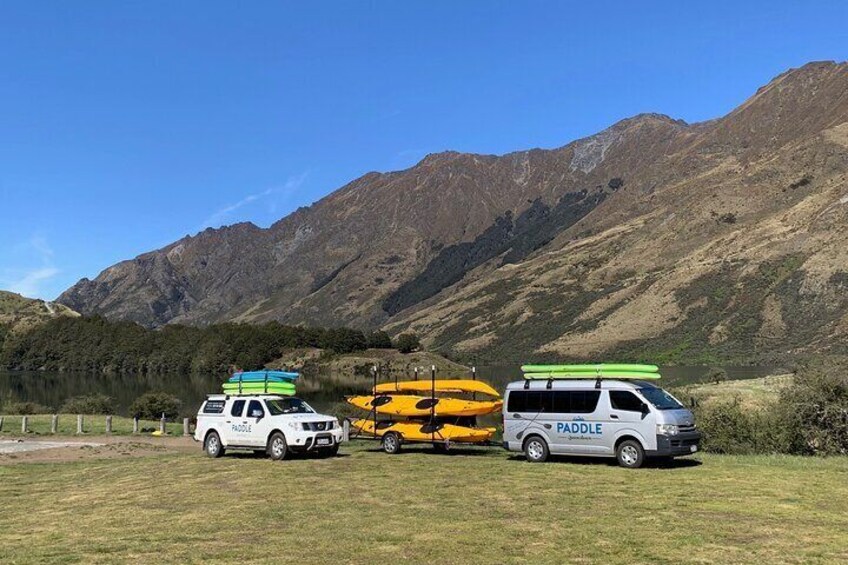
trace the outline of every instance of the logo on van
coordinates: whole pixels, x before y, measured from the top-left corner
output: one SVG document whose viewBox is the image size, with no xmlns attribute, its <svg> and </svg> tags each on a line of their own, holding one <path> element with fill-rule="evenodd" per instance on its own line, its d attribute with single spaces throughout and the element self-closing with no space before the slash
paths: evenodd
<svg viewBox="0 0 848 565">
<path fill-rule="evenodd" d="M 575 421 L 573 422 L 558 422 L 556 426 L 557 433 L 587 434 L 596 435 L 602 434 L 602 423 L 587 423 L 584 421 Z"/>
</svg>

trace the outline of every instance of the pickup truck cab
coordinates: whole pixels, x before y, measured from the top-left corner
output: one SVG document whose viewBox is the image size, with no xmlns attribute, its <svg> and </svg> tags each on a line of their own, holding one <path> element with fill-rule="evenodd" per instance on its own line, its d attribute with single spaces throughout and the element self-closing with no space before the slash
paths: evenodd
<svg viewBox="0 0 848 565">
<path fill-rule="evenodd" d="M 242 449 L 266 452 L 273 460 L 281 460 L 293 452 L 316 452 L 322 455 L 336 455 L 342 438 L 342 430 L 336 417 L 316 413 L 307 403 L 296 397 L 272 395 L 234 395 L 217 394 L 209 395 L 198 411 L 194 439 L 202 444 L 207 456 L 220 457 L 228 449 Z"/>
</svg>

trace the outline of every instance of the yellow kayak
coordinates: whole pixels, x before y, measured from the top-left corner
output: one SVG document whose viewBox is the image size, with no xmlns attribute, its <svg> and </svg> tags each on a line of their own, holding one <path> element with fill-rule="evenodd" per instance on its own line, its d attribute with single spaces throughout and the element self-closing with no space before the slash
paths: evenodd
<svg viewBox="0 0 848 565">
<path fill-rule="evenodd" d="M 435 391 L 441 393 L 480 393 L 492 396 L 497 398 L 501 396 L 493 387 L 481 381 L 466 379 L 457 379 L 455 380 L 435 380 Z M 375 388 L 375 393 L 411 392 L 428 393 L 431 391 L 432 381 L 424 379 L 416 381 L 409 381 L 380 383 Z"/>
<path fill-rule="evenodd" d="M 377 437 L 382 437 L 386 432 L 397 432 L 404 440 L 413 441 L 447 441 L 461 443 L 481 443 L 489 440 L 495 433 L 495 428 L 476 428 L 446 424 L 436 424 L 432 426 L 427 423 L 405 421 L 397 422 L 386 422 L 379 423 L 376 433 Z M 359 419 L 351 422 L 351 429 L 366 435 L 374 435 L 374 420 Z"/>
<path fill-rule="evenodd" d="M 502 400 L 490 401 L 476 401 L 448 398 L 436 398 L 408 395 L 380 395 L 376 396 L 356 396 L 345 398 L 348 403 L 364 410 L 371 411 L 376 409 L 377 413 L 407 417 L 426 417 L 434 413 L 437 416 L 475 416 L 488 414 L 500 410 L 503 404 Z"/>
</svg>

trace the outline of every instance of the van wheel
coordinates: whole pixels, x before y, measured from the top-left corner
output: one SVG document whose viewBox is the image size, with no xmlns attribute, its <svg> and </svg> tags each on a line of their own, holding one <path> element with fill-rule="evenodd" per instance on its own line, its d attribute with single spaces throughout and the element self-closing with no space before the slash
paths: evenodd
<svg viewBox="0 0 848 565">
<path fill-rule="evenodd" d="M 619 465 L 626 468 L 639 468 L 643 463 L 645 458 L 644 451 L 640 443 L 634 440 L 626 440 L 620 443 L 616 451 L 616 457 Z"/>
<path fill-rule="evenodd" d="M 527 461 L 534 463 L 539 463 L 547 460 L 549 453 L 548 447 L 545 441 L 539 436 L 532 436 L 527 439 L 524 445 L 524 450 Z"/>
<path fill-rule="evenodd" d="M 269 457 L 273 460 L 277 460 L 277 461 L 285 459 L 288 450 L 285 436 L 280 432 L 274 432 L 270 437 L 267 446 L 266 451 Z"/>
<path fill-rule="evenodd" d="M 398 454 L 401 450 L 401 440 L 400 435 L 395 432 L 388 432 L 383 436 L 382 445 L 384 452 L 391 454 Z"/>
<path fill-rule="evenodd" d="M 218 434 L 214 431 L 213 431 L 206 435 L 204 442 L 204 452 L 210 457 L 217 458 L 223 455 L 225 451 Z"/>
</svg>

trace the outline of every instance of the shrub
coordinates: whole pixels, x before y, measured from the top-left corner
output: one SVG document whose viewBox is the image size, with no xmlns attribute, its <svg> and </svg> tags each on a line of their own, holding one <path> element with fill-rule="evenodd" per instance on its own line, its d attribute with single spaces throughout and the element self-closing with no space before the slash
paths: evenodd
<svg viewBox="0 0 848 565">
<path fill-rule="evenodd" d="M 172 419 L 178 417 L 181 404 L 180 400 L 176 397 L 170 394 L 163 392 L 148 392 L 137 398 L 130 407 L 130 413 L 134 416 L 144 419 L 159 419 L 164 412 L 166 418 Z"/>
<path fill-rule="evenodd" d="M 70 398 L 65 401 L 60 410 L 62 413 L 73 414 L 110 414 L 114 412 L 114 405 L 111 398 L 102 394 L 93 394 L 89 395 L 81 396 Z"/>
<path fill-rule="evenodd" d="M 396 345 L 398 351 L 405 354 L 410 353 L 420 348 L 420 341 L 417 335 L 413 333 L 404 333 L 397 338 Z"/>
<path fill-rule="evenodd" d="M 3 413 L 11 415 L 23 415 L 48 414 L 52 412 L 52 408 L 33 402 L 16 402 L 12 403 L 8 403 L 4 406 Z"/>
<path fill-rule="evenodd" d="M 794 448 L 794 452 L 822 455 L 848 454 L 848 375 L 844 366 L 817 365 L 805 368 L 795 378 L 794 383 L 783 391 L 780 398 L 783 405 L 787 407 L 787 424 L 797 430 Z"/>
<path fill-rule="evenodd" d="M 703 434 L 703 449 L 710 452 L 728 454 L 785 453 L 794 453 L 797 443 L 796 430 L 788 418 L 788 407 L 779 402 L 757 408 L 743 407 L 737 397 L 732 400 L 707 404 L 695 409 L 698 425 Z"/>
</svg>

